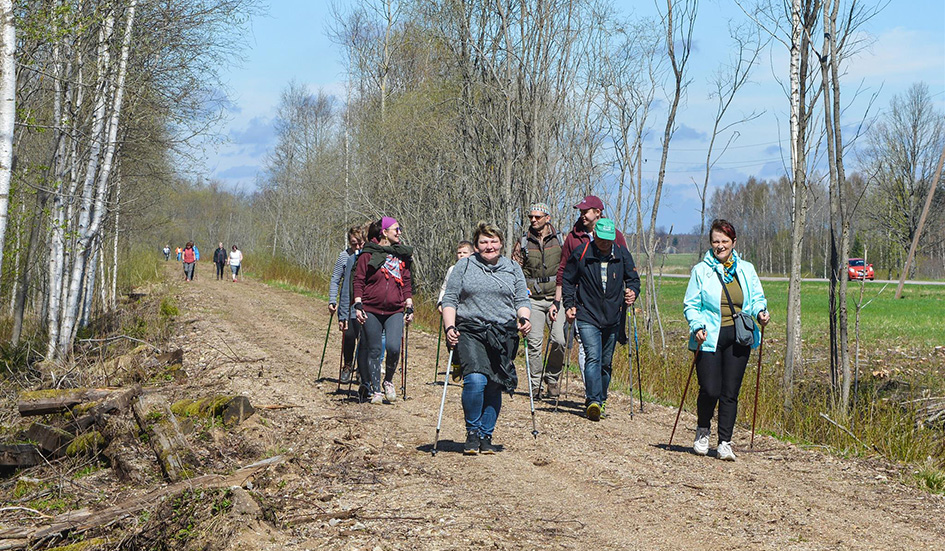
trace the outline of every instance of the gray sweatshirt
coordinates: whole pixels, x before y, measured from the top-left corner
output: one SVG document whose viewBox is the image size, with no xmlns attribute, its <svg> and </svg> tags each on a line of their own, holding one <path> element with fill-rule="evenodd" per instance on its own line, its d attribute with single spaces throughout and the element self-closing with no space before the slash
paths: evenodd
<svg viewBox="0 0 945 551">
<path fill-rule="evenodd" d="M 458 320 L 474 320 L 486 323 L 506 323 L 516 320 L 518 308 L 530 308 L 526 282 L 520 266 L 506 257 L 501 257 L 495 266 L 491 266 L 480 261 L 478 253 L 458 261 L 448 279 L 442 302 L 442 306 L 456 308 Z"/>
</svg>

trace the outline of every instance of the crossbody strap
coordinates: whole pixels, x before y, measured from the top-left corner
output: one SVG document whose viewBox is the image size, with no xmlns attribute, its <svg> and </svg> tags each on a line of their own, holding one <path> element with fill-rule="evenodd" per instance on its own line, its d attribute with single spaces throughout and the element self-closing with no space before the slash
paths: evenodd
<svg viewBox="0 0 945 551">
<path fill-rule="evenodd" d="M 719 280 L 722 285 L 722 288 L 725 293 L 731 312 L 733 320 L 736 316 L 736 313 L 734 309 L 733 303 L 731 299 L 730 294 L 725 283 L 721 275 L 717 270 L 715 272 Z M 737 281 L 737 277 L 735 280 Z"/>
</svg>

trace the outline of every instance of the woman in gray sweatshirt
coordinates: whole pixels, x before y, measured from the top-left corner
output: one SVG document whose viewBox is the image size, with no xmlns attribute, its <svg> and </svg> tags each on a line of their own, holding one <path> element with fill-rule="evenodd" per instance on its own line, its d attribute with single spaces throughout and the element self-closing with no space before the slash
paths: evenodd
<svg viewBox="0 0 945 551">
<path fill-rule="evenodd" d="M 519 342 L 517 332 L 527 334 L 530 329 L 530 306 L 525 279 L 520 265 L 501 255 L 504 236 L 496 225 L 480 222 L 475 230 L 473 242 L 476 247 L 476 254 L 458 261 L 449 277 L 442 303 L 446 338 L 451 348 L 455 348 L 463 373 L 464 384 L 462 398 L 467 434 L 464 450 L 465 455 L 492 454 L 498 450 L 491 442 L 501 405 L 502 391 L 512 392 L 518 384 L 514 364 Z"/>
</svg>

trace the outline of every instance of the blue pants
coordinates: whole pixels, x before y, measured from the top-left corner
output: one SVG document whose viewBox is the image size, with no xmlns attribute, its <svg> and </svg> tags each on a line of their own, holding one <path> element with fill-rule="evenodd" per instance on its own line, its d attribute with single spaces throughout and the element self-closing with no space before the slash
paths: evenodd
<svg viewBox="0 0 945 551">
<path fill-rule="evenodd" d="M 616 341 L 618 326 L 599 328 L 590 323 L 577 321 L 577 327 L 585 355 L 585 363 L 584 368 L 586 399 L 586 404 L 596 403 L 600 404 L 607 399 L 608 392 L 612 371 L 612 359 Z"/>
<path fill-rule="evenodd" d="M 491 436 L 495 428 L 502 401 L 502 387 L 497 383 L 488 380 L 487 376 L 481 373 L 470 373 L 464 376 L 464 385 L 462 393 L 462 404 L 464 412 L 467 433 L 476 433 L 480 436 Z"/>
</svg>

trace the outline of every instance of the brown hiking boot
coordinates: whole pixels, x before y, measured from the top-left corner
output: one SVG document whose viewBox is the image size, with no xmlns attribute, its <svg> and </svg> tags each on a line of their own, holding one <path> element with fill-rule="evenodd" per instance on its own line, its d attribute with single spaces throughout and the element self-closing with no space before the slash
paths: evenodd
<svg viewBox="0 0 945 551">
<path fill-rule="evenodd" d="M 556 399 L 560 394 L 560 390 L 558 384 L 553 382 L 548 382 L 546 385 L 546 391 L 545 396 L 550 399 Z"/>
</svg>

